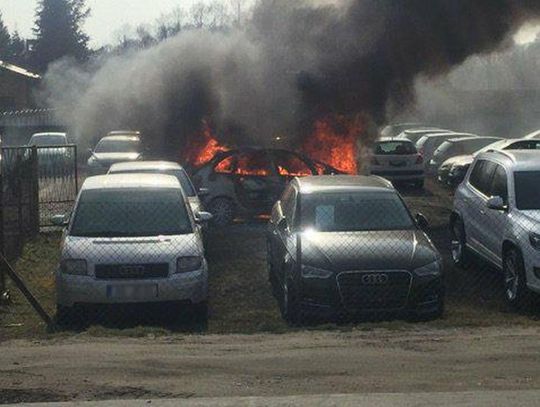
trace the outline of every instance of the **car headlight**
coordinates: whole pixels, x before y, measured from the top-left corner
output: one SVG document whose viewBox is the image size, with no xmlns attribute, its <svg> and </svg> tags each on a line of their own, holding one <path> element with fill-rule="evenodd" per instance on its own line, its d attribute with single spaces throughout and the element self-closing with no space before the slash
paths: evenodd
<svg viewBox="0 0 540 407">
<path fill-rule="evenodd" d="M 309 266 L 303 265 L 302 268 L 302 277 L 305 278 L 312 278 L 325 279 L 329 278 L 334 274 L 333 272 L 329 270 L 321 269 Z"/>
<path fill-rule="evenodd" d="M 189 256 L 185 257 L 181 257 L 177 259 L 177 268 L 175 274 L 179 274 L 193 272 L 201 269 L 203 264 L 202 258 L 198 256 Z"/>
<path fill-rule="evenodd" d="M 535 249 L 540 250 L 540 234 L 534 233 L 535 232 L 531 232 L 529 238 L 531 244 Z"/>
<path fill-rule="evenodd" d="M 87 268 L 87 264 L 86 260 L 82 260 L 78 259 L 77 260 L 71 259 L 66 259 L 61 262 L 61 272 L 65 274 L 71 275 L 84 276 L 88 275 Z"/>
<path fill-rule="evenodd" d="M 436 261 L 419 268 L 414 270 L 415 274 L 419 276 L 437 276 L 441 274 L 442 266 L 441 262 L 438 260 Z"/>
</svg>

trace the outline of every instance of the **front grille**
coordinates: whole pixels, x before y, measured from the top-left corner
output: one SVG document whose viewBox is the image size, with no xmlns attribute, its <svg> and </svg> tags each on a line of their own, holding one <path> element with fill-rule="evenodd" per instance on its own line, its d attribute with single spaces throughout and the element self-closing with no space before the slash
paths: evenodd
<svg viewBox="0 0 540 407">
<path fill-rule="evenodd" d="M 423 171 L 411 170 L 405 170 L 403 171 L 373 171 L 372 174 L 384 177 L 385 176 L 419 176 L 423 175 Z"/>
<path fill-rule="evenodd" d="M 161 264 L 134 264 L 106 265 L 96 265 L 95 270 L 95 276 L 97 279 L 110 280 L 141 279 L 145 279 L 166 278 L 169 274 L 169 266 L 166 262 Z"/>
<path fill-rule="evenodd" d="M 337 279 L 343 306 L 347 309 L 352 311 L 389 310 L 396 310 L 404 308 L 407 304 L 411 284 L 412 276 L 409 272 L 403 271 L 378 271 L 374 272 L 358 272 L 342 273 L 338 275 Z"/>
</svg>

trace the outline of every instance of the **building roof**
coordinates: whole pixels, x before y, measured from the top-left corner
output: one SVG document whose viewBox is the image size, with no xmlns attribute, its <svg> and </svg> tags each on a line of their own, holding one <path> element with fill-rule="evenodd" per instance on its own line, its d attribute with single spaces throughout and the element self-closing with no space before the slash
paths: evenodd
<svg viewBox="0 0 540 407">
<path fill-rule="evenodd" d="M 379 190 L 390 191 L 394 190 L 393 184 L 387 180 L 378 176 L 372 176 L 332 175 L 326 176 L 316 176 L 300 178 L 296 179 L 302 193 L 328 192 L 353 191 L 369 189 L 370 190 Z"/>
<path fill-rule="evenodd" d="M 116 174 L 112 175 L 106 175 L 87 178 L 82 187 L 82 190 L 109 189 L 129 189 L 138 188 L 165 189 L 172 189 L 181 188 L 180 184 L 177 178 L 169 175 L 155 174 Z"/>
<path fill-rule="evenodd" d="M 0 69 L 4 70 L 32 79 L 37 79 L 35 80 L 41 79 L 41 76 L 37 74 L 31 72 L 22 67 L 11 64 L 4 61 L 0 60 Z"/>
</svg>

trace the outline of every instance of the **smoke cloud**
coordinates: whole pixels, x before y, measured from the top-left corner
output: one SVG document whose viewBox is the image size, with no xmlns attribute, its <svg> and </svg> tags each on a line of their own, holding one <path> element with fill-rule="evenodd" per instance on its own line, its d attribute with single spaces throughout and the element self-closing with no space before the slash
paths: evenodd
<svg viewBox="0 0 540 407">
<path fill-rule="evenodd" d="M 444 74 L 474 55 L 488 53 L 510 44 L 512 36 L 524 22 L 540 16 L 540 2 L 532 0 L 353 0 L 313 1 L 261 0 L 255 6 L 249 27 L 242 32 L 216 33 L 189 31 L 145 50 L 94 62 L 93 66 L 81 69 L 64 60 L 52 66 L 46 76 L 43 96 L 80 137 L 90 143 L 112 129 L 141 129 L 146 136 L 145 142 L 164 151 L 178 151 L 185 147 L 200 130 L 203 119 L 208 119 L 221 139 L 232 144 L 267 144 L 276 134 L 285 135 L 294 141 L 308 135 L 315 119 L 329 115 L 367 115 L 379 124 L 385 121 L 389 105 L 395 111 L 407 107 L 414 99 L 415 80 L 420 76 L 431 78 Z"/>
</svg>

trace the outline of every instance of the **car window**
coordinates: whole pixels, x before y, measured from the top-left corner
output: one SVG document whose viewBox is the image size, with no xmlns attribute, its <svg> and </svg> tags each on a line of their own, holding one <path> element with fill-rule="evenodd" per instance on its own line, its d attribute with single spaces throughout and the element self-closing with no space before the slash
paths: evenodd
<svg viewBox="0 0 540 407">
<path fill-rule="evenodd" d="M 496 168 L 496 164 L 492 162 L 485 160 L 479 160 L 475 165 L 471 174 L 469 182 L 475 188 L 480 192 L 487 196 L 489 196 L 491 192 L 491 184 L 493 175 Z"/>
<path fill-rule="evenodd" d="M 540 149 L 540 140 L 527 140 L 525 141 L 521 141 L 510 144 L 509 146 L 504 149 L 508 150 L 533 150 Z"/>
<path fill-rule="evenodd" d="M 414 223 L 404 203 L 396 193 L 390 192 L 347 192 L 345 193 L 334 193 L 312 194 L 306 195 L 302 200 L 302 206 L 301 223 L 303 228 L 324 232 L 380 231 L 387 230 L 407 230 L 415 228 Z"/>
<path fill-rule="evenodd" d="M 268 176 L 273 173 L 272 169 L 272 165 L 268 156 L 268 154 L 264 151 L 257 151 L 255 152 L 242 153 L 237 156 L 235 173 L 239 175 L 252 176 Z"/>
<path fill-rule="evenodd" d="M 40 136 L 33 136 L 28 144 L 31 146 L 48 146 L 63 145 L 67 144 L 66 136 L 60 135 L 42 135 Z"/>
<path fill-rule="evenodd" d="M 453 147 L 455 143 L 447 141 L 443 143 L 442 143 L 436 151 L 435 150 L 434 156 L 439 156 L 445 154 L 450 151 Z"/>
<path fill-rule="evenodd" d="M 540 171 L 521 171 L 514 174 L 515 185 L 516 205 L 519 210 L 540 210 L 540 188 L 537 187 L 540 185 Z"/>
<path fill-rule="evenodd" d="M 86 237 L 132 237 L 181 235 L 192 233 L 192 226 L 182 194 L 179 189 L 123 189 L 119 190 L 89 190 L 82 192 L 75 213 L 73 225 L 70 232 L 71 236 Z"/>
<path fill-rule="evenodd" d="M 296 205 L 296 199 L 297 193 L 295 188 L 291 188 L 290 194 L 282 206 L 283 212 L 284 215 L 287 220 L 288 225 L 291 226 L 294 224 L 294 220 Z"/>
<path fill-rule="evenodd" d="M 402 141 L 390 141 L 386 142 L 378 142 L 375 147 L 375 155 L 409 155 L 416 154 L 417 150 L 412 142 Z"/>
<path fill-rule="evenodd" d="M 274 157 L 275 164 L 279 174 L 283 176 L 300 177 L 306 176 L 313 175 L 313 170 L 309 167 L 307 163 L 303 161 L 300 157 L 294 154 L 288 153 L 278 153 Z"/>
<path fill-rule="evenodd" d="M 226 174 L 230 174 L 234 173 L 235 169 L 235 161 L 236 161 L 234 156 L 230 156 L 225 158 L 221 161 L 214 167 L 214 171 L 217 173 Z"/>
<path fill-rule="evenodd" d="M 508 185 L 507 174 L 504 168 L 500 165 L 496 165 L 493 177 L 491 192 L 491 196 L 498 196 L 503 198 L 505 205 L 508 201 Z"/>
</svg>

